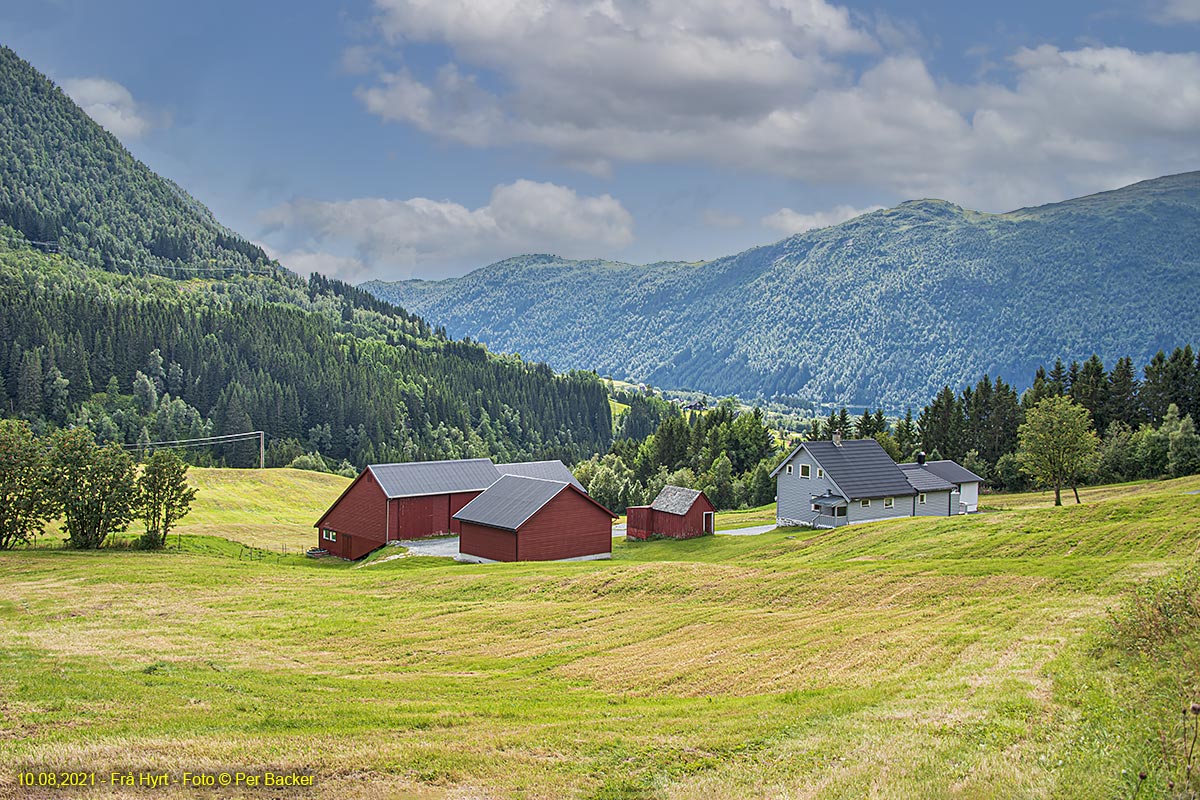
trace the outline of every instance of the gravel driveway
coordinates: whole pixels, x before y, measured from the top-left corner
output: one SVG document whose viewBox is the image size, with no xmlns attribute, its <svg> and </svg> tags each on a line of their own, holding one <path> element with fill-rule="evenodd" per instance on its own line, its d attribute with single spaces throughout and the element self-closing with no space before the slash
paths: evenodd
<svg viewBox="0 0 1200 800">
<path fill-rule="evenodd" d="M 422 556 L 449 557 L 453 558 L 459 556 L 459 536 L 447 536 L 443 537 L 400 541 L 399 544 L 408 549 L 409 555 Z"/>
<path fill-rule="evenodd" d="M 459 536 L 447 536 L 443 537 L 400 541 L 399 544 L 408 549 L 408 555 L 417 556 L 427 556 L 456 558 L 459 554 Z M 717 535 L 727 535 L 740 536 L 755 535 L 775 530 L 776 525 L 761 525 L 749 527 L 717 531 Z M 618 525 L 613 528 L 613 536 L 623 536 L 625 532 L 625 525 Z"/>
</svg>

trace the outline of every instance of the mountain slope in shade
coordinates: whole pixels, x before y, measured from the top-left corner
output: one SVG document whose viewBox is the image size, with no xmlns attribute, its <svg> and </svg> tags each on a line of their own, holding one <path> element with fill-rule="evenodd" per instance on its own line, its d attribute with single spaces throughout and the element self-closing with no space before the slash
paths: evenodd
<svg viewBox="0 0 1200 800">
<path fill-rule="evenodd" d="M 1119 190 L 1003 214 L 978 213 L 940 200 L 917 200 L 706 263 L 667 263 L 644 266 L 598 261 L 571 261 L 544 255 L 511 258 L 453 280 L 363 284 L 363 288 L 445 325 L 452 336 L 471 336 L 498 350 L 515 351 L 561 368 L 585 367 L 666 387 L 893 407 L 923 403 L 944 384 L 959 386 L 987 372 L 1024 385 L 1035 368 L 1059 355 L 1148 358 L 1158 349 L 1200 339 L 1200 171 L 1142 182 Z"/>
</svg>

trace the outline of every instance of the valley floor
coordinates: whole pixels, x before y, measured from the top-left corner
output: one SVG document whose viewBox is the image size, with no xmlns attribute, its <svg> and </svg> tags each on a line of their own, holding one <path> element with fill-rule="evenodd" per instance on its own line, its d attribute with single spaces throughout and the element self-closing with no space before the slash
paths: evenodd
<svg viewBox="0 0 1200 800">
<path fill-rule="evenodd" d="M 970 518 L 902 520 L 821 532 L 787 529 L 755 536 L 616 544 L 611 562 L 476 566 L 417 556 L 359 567 L 296 556 L 311 539 L 311 521 L 346 481 L 310 473 L 195 470 L 201 496 L 175 550 L 159 553 L 33 549 L 0 554 L 0 795 L 41 796 L 16 786 L 18 769 L 130 771 L 311 770 L 315 789 L 213 795 L 259 797 L 434 798 L 1131 797 L 1141 769 L 1151 773 L 1139 797 L 1165 796 L 1169 765 L 1158 755 L 1157 731 L 1170 729 L 1196 678 L 1171 674 L 1152 658 L 1113 647 L 1105 617 L 1132 585 L 1194 561 L 1200 523 L 1200 478 L 1130 486 L 1080 506 L 1049 508 L 1035 498 Z M 45 792 L 47 797 L 122 795 L 99 786 L 83 793 Z M 139 797 L 193 796 L 176 786 Z"/>
</svg>

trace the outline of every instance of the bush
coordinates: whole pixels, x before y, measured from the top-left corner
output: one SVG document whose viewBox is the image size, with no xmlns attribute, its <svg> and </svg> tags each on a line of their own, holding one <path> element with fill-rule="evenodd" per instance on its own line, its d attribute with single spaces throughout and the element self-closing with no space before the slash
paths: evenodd
<svg viewBox="0 0 1200 800">
<path fill-rule="evenodd" d="M 314 452 L 301 455 L 292 460 L 288 467 L 291 468 L 326 473 L 330 471 L 326 463 L 319 453 Z"/>
<path fill-rule="evenodd" d="M 1182 634 L 1200 631 L 1200 567 L 1194 564 L 1178 573 L 1150 581 L 1138 587 L 1127 597 L 1119 608 L 1109 614 L 1110 630 L 1117 644 L 1127 650 L 1148 652 L 1179 638 Z"/>
</svg>

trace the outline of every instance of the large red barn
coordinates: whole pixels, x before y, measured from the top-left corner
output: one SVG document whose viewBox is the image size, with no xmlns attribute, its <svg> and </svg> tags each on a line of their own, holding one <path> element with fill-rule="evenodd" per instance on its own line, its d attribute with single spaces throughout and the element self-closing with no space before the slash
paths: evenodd
<svg viewBox="0 0 1200 800">
<path fill-rule="evenodd" d="M 642 540 L 656 537 L 683 539 L 715 533 L 715 508 L 703 492 L 678 486 L 668 485 L 663 488 L 650 506 L 628 507 L 626 538 Z"/>
<path fill-rule="evenodd" d="M 484 561 L 508 561 L 584 560 L 611 558 L 613 513 L 572 483 L 511 475 L 506 475 L 454 515 L 461 527 L 459 548 L 461 560 Z"/>
<path fill-rule="evenodd" d="M 350 485 L 317 522 L 318 548 L 341 558 L 357 559 L 391 541 L 460 533 L 459 524 L 454 515 L 504 475 L 515 474 L 564 480 L 581 489 L 562 461 L 550 461 L 495 465 L 488 459 L 462 460 L 369 465 Z"/>
</svg>

